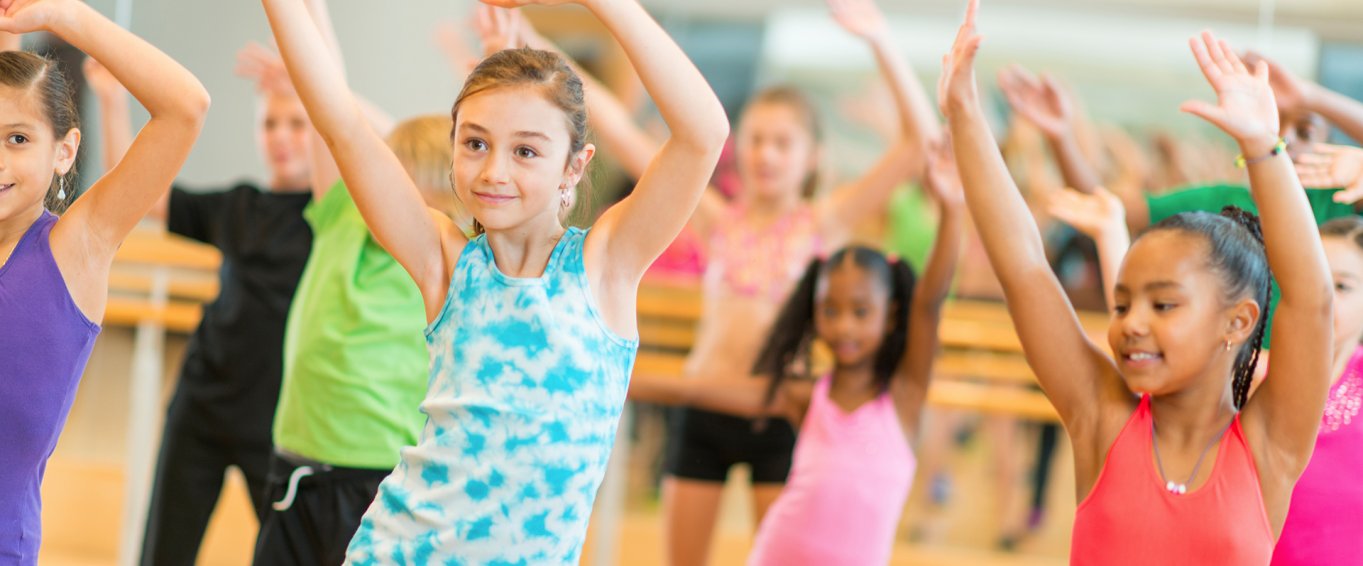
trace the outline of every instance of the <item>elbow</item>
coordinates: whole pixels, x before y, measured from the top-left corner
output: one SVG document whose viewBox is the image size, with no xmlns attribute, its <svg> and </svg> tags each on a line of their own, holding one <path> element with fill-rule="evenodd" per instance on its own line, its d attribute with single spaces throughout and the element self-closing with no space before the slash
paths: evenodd
<svg viewBox="0 0 1363 566">
<path fill-rule="evenodd" d="M 186 123 L 191 124 L 196 128 L 200 128 L 205 122 L 212 103 L 210 95 L 201 83 L 194 81 L 194 87 L 186 92 L 183 96 L 179 97 L 177 105 L 174 109 L 174 117 Z"/>
</svg>

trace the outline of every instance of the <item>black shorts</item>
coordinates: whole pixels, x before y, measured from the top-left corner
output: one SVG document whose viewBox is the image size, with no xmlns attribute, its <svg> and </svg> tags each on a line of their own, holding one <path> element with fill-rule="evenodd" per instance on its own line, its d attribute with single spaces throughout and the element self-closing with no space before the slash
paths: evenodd
<svg viewBox="0 0 1363 566">
<path fill-rule="evenodd" d="M 757 420 L 690 408 L 683 407 L 672 411 L 671 431 L 665 465 L 667 474 L 684 479 L 714 482 L 724 482 L 731 466 L 743 462 L 750 466 L 752 483 L 785 483 L 791 467 L 796 432 L 786 419 L 775 417 L 765 419 L 765 426 L 758 431 Z"/>
<path fill-rule="evenodd" d="M 392 472 L 388 469 L 378 470 L 335 467 L 318 465 L 308 466 L 312 473 L 294 478 L 294 473 L 305 464 L 287 459 L 276 453 L 271 460 L 268 488 L 272 507 L 268 510 L 257 539 L 253 562 L 254 566 L 338 566 L 343 563 L 346 551 L 382 480 Z M 286 508 L 281 510 L 274 507 L 274 503 L 290 503 Z"/>
</svg>

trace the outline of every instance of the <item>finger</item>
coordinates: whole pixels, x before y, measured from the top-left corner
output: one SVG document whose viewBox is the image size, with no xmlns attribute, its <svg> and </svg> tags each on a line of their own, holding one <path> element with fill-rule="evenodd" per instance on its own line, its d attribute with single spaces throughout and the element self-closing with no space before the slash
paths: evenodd
<svg viewBox="0 0 1363 566">
<path fill-rule="evenodd" d="M 979 7 L 979 0 L 968 0 L 965 21 L 965 25 L 969 27 L 972 31 L 975 26 Z"/>
<path fill-rule="evenodd" d="M 1355 185 L 1335 193 L 1332 198 L 1335 202 L 1340 203 L 1351 204 L 1363 199 L 1363 185 Z"/>
<path fill-rule="evenodd" d="M 1217 39 L 1210 30 L 1204 30 L 1200 36 L 1213 62 L 1223 74 L 1228 74 L 1233 72 L 1233 68 L 1230 64 Z"/>
<path fill-rule="evenodd" d="M 1226 130 L 1226 118 L 1224 110 L 1202 101 L 1195 100 L 1183 103 L 1180 107 L 1180 111 L 1197 116 L 1211 123 L 1221 129 Z"/>
<path fill-rule="evenodd" d="M 1198 38 L 1194 37 L 1189 39 L 1189 44 L 1199 68 L 1209 83 L 1215 87 L 1221 74 L 1219 69 L 1212 59 L 1205 46 Z"/>
<path fill-rule="evenodd" d="M 1218 48 L 1219 48 L 1227 62 L 1234 71 L 1240 73 L 1248 74 L 1249 70 L 1239 56 L 1227 41 L 1223 39 L 1217 39 Z"/>
</svg>

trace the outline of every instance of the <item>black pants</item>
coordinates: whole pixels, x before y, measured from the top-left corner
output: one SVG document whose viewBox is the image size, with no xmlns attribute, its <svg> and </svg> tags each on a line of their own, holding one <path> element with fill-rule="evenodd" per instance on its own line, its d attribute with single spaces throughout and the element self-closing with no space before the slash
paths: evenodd
<svg viewBox="0 0 1363 566">
<path fill-rule="evenodd" d="M 141 555 L 141 564 L 145 566 L 193 566 L 203 537 L 222 490 L 226 470 L 230 466 L 238 467 L 245 477 L 257 518 L 262 518 L 267 505 L 266 479 L 271 451 L 268 437 L 263 443 L 227 440 L 209 432 L 215 428 L 174 402 L 168 412 L 158 458 Z"/>
<path fill-rule="evenodd" d="M 272 503 L 290 503 L 285 510 L 269 509 L 257 540 L 253 564 L 257 566 L 339 566 L 344 562 L 345 552 L 360 524 L 361 518 L 374 498 L 382 480 L 391 473 L 390 469 L 377 470 L 334 467 L 312 462 L 306 462 L 276 454 L 270 461 L 269 491 Z M 305 466 L 311 473 L 299 472 Z"/>
</svg>

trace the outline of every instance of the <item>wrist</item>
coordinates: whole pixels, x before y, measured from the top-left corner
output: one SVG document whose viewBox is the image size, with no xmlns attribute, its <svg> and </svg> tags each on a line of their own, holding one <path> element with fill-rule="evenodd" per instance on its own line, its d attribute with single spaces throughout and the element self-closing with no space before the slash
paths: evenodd
<svg viewBox="0 0 1363 566">
<path fill-rule="evenodd" d="M 60 0 L 62 9 L 52 10 L 47 18 L 39 27 L 43 30 L 59 36 L 64 39 L 69 35 L 78 35 L 77 28 L 84 18 L 88 16 L 91 8 L 83 2 L 70 0 Z"/>
<path fill-rule="evenodd" d="M 1263 161 L 1275 156 L 1279 153 L 1284 153 L 1286 143 L 1279 137 L 1272 134 L 1266 134 L 1237 140 L 1241 153 L 1236 164 L 1242 167 Z"/>
</svg>

